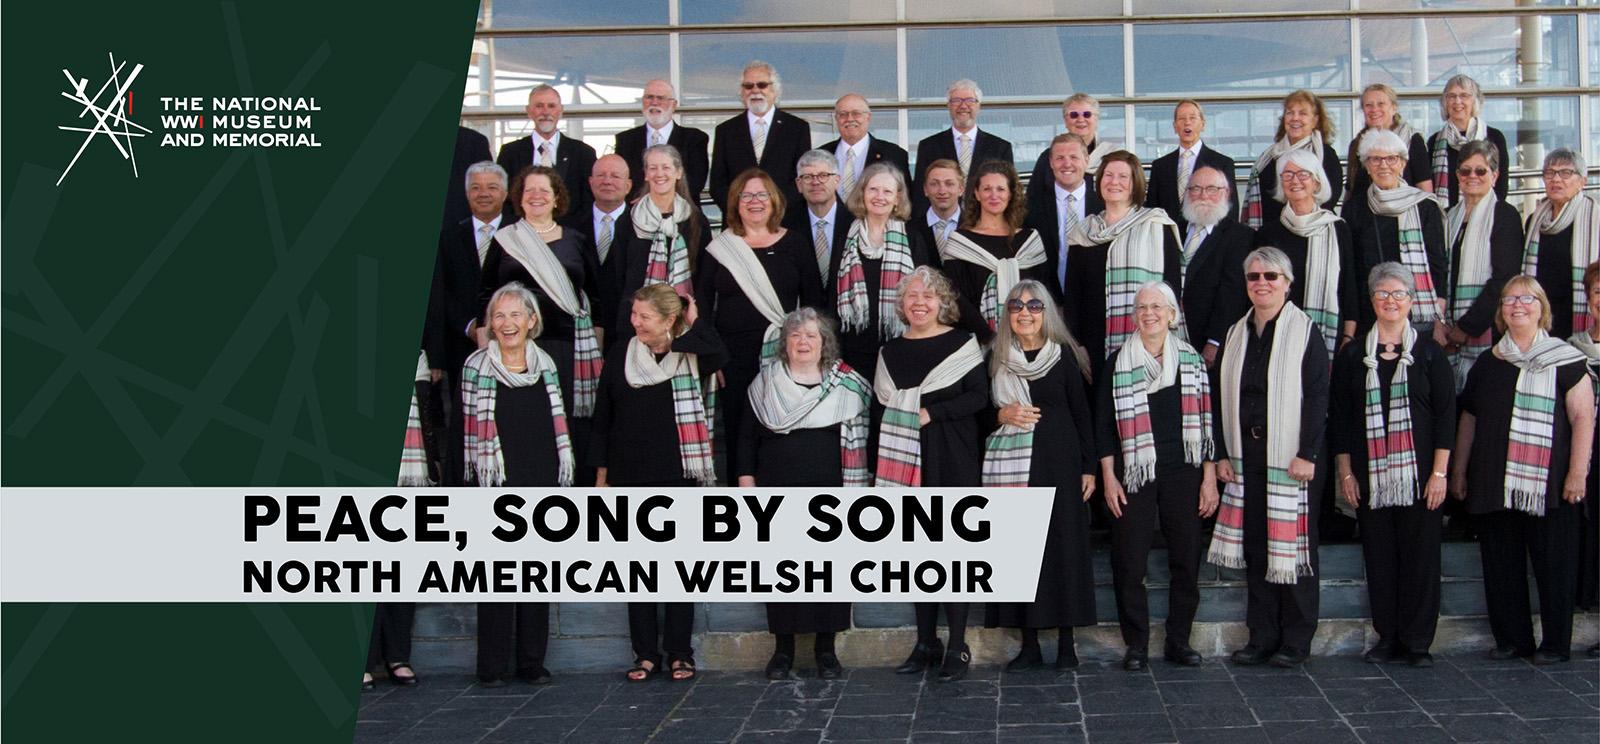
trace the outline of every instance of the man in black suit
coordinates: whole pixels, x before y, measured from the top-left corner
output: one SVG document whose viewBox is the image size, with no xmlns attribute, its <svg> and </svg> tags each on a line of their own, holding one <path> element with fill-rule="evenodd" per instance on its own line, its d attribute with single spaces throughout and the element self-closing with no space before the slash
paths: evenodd
<svg viewBox="0 0 1600 744">
<path fill-rule="evenodd" d="M 954 160 L 970 180 L 976 167 L 986 160 L 998 160 L 1014 164 L 1013 144 L 1003 138 L 978 130 L 977 119 L 981 109 L 982 93 L 977 84 L 971 80 L 963 79 L 952 83 L 947 90 L 947 106 L 952 126 L 919 142 L 916 161 L 919 169 L 940 158 Z M 924 192 L 923 184 L 920 177 L 913 187 L 914 198 Z M 925 201 L 914 205 L 914 211 L 928 206 Z"/>
<path fill-rule="evenodd" d="M 949 159 L 936 159 L 925 164 L 919 162 L 923 169 L 920 175 L 924 186 L 922 194 L 917 195 L 927 206 L 921 209 L 914 208 L 911 218 L 907 220 L 907 230 L 920 234 L 924 244 L 932 247 L 942 263 L 944 242 L 959 226 L 961 218 L 961 203 L 964 193 L 965 176 L 956 162 Z"/>
<path fill-rule="evenodd" d="M 633 230 L 627 199 L 632 187 L 627 164 L 622 156 L 613 153 L 598 157 L 588 182 L 595 199 L 588 210 L 571 212 L 560 220 L 563 227 L 583 236 L 583 248 L 595 253 L 600 268 L 597 282 L 599 296 L 589 298 L 596 329 L 611 329 L 621 293 L 622 247 Z M 615 340 L 606 334 L 602 334 L 602 340 L 606 345 Z"/>
<path fill-rule="evenodd" d="M 1028 193 L 1028 209 L 1024 225 L 1038 232 L 1047 250 L 1046 266 L 1053 280 L 1050 287 L 1059 305 L 1065 309 L 1070 263 L 1067 259 L 1066 235 L 1087 217 L 1104 210 L 1104 203 L 1098 193 L 1090 188 L 1087 176 L 1088 147 L 1080 137 L 1071 133 L 1063 133 L 1054 138 L 1048 151 L 1050 168 L 1049 179 L 1030 182 Z"/>
<path fill-rule="evenodd" d="M 482 257 L 495 231 L 508 222 L 503 219 L 503 208 L 507 198 L 508 176 L 500 166 L 486 160 L 468 166 L 464 180 L 465 200 L 470 212 L 466 218 L 442 229 L 439 236 L 435 272 L 429 300 L 425 346 L 434 383 L 442 384 L 446 409 L 447 434 L 444 457 L 444 485 L 459 485 L 463 479 L 462 455 L 463 424 L 459 411 L 460 372 L 466 357 L 478 348 L 478 303 Z"/>
<path fill-rule="evenodd" d="M 673 119 L 678 104 L 673 87 L 665 80 L 655 79 L 644 86 L 641 105 L 646 124 L 617 133 L 613 150 L 626 161 L 630 180 L 635 184 L 643 185 L 643 152 L 647 147 L 657 144 L 668 144 L 677 149 L 684 163 L 686 183 L 693 199 L 698 199 L 706 183 L 709 170 L 708 150 L 709 136 L 701 130 L 676 123 Z"/>
<path fill-rule="evenodd" d="M 443 213 L 442 226 L 454 225 L 469 215 L 470 211 L 464 188 L 467 168 L 472 164 L 493 159 L 488 140 L 483 134 L 459 124 Z"/>
<path fill-rule="evenodd" d="M 1183 214 L 1184 192 L 1191 180 L 1191 174 L 1201 166 L 1211 167 L 1228 176 L 1229 183 L 1232 188 L 1235 163 L 1231 158 L 1205 146 L 1200 137 L 1206 125 L 1203 110 L 1197 101 L 1186 100 L 1178 102 L 1174 112 L 1173 127 L 1179 141 L 1178 149 L 1153 161 L 1148 186 L 1145 206 L 1164 209 L 1177 224 L 1182 235 L 1187 222 Z M 1239 202 L 1235 193 L 1229 200 L 1230 209 Z M 1228 216 L 1237 217 L 1231 210 Z"/>
<path fill-rule="evenodd" d="M 1232 178 L 1210 165 L 1199 165 L 1190 177 L 1182 209 L 1188 226 L 1183 234 L 1184 276 L 1181 302 L 1191 345 L 1200 351 L 1208 366 L 1215 365 L 1220 344 L 1226 339 L 1227 330 L 1249 309 L 1241 263 L 1252 249 L 1254 231 L 1234 218 Z"/>
<path fill-rule="evenodd" d="M 810 126 L 805 120 L 776 109 L 781 91 L 781 81 L 775 69 L 767 62 L 751 61 L 743 70 L 740 92 L 746 111 L 723 122 L 716 127 L 709 178 L 710 194 L 719 208 L 726 210 L 729 184 L 745 169 L 760 166 L 778 185 L 790 207 L 799 205 L 800 195 L 795 186 L 796 163 L 801 155 L 811 148 Z"/>
<path fill-rule="evenodd" d="M 592 200 L 588 181 L 596 156 L 595 149 L 580 140 L 562 135 L 557 128 L 564 111 L 558 91 L 548 85 L 540 84 L 530 92 L 525 111 L 535 127 L 534 134 L 507 143 L 501 150 L 496 161 L 513 179 L 523 168 L 533 165 L 544 165 L 552 168 L 560 175 L 570 197 L 568 211 L 581 213 L 588 208 Z M 507 210 L 506 217 L 510 219 L 514 215 Z"/>
<path fill-rule="evenodd" d="M 861 174 L 867 166 L 880 161 L 886 161 L 898 167 L 909 186 L 911 182 L 908 153 L 896 144 L 871 136 L 869 132 L 872 112 L 865 98 L 858 94 L 849 93 L 837 99 L 834 110 L 834 118 L 840 137 L 823 145 L 819 149 L 832 153 L 840 167 L 839 199 L 846 199 L 849 193 L 859 182 Z"/>
<path fill-rule="evenodd" d="M 784 227 L 810 237 L 827 297 L 832 298 L 839 259 L 855 217 L 838 197 L 839 167 L 831 152 L 823 149 L 814 149 L 803 154 L 797 164 L 798 175 L 795 183 L 801 192 L 803 201 L 787 206 L 785 212 Z"/>
</svg>

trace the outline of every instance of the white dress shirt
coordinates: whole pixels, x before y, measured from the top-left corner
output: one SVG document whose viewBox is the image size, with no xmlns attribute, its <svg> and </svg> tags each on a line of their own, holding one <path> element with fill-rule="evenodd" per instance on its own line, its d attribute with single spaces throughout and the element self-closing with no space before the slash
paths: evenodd
<svg viewBox="0 0 1600 744">
<path fill-rule="evenodd" d="M 649 148 L 652 134 L 658 136 L 658 144 L 668 144 L 672 132 L 674 128 L 674 122 L 670 119 L 658 130 L 654 129 L 647 122 L 645 126 L 645 146 Z"/>
<path fill-rule="evenodd" d="M 961 207 L 958 205 L 949 218 L 945 232 L 942 236 L 935 233 L 935 240 L 947 240 L 949 235 L 951 234 L 958 228 L 961 217 Z M 930 205 L 926 212 L 926 223 L 930 228 L 934 228 L 941 219 Z"/>
<path fill-rule="evenodd" d="M 561 136 L 560 130 L 555 130 L 547 141 L 537 130 L 531 135 L 532 150 L 532 164 L 537 165 L 541 163 L 541 155 L 539 149 L 542 145 L 548 144 L 550 151 L 550 158 L 552 166 L 558 161 L 558 153 Z M 512 174 L 513 179 L 516 174 Z"/>
<path fill-rule="evenodd" d="M 766 113 L 758 117 L 754 113 L 747 110 L 747 123 L 752 143 L 756 140 L 757 122 L 760 121 L 764 123 L 766 131 L 766 136 L 770 139 L 772 132 L 772 125 L 776 108 L 769 108 Z"/>
<path fill-rule="evenodd" d="M 625 201 L 609 212 L 603 211 L 597 204 L 592 206 L 592 225 L 593 231 L 591 235 L 593 241 L 598 245 L 599 238 L 603 231 L 602 217 L 610 216 L 613 233 L 613 247 L 615 247 L 617 221 L 627 208 L 627 202 Z"/>
<path fill-rule="evenodd" d="M 866 158 L 871 140 L 871 134 L 866 134 L 856 145 L 850 145 L 841 138 L 834 154 L 839 164 L 842 176 L 844 168 L 850 168 L 856 180 L 859 180 L 860 175 L 866 166 Z M 850 162 L 846 162 L 846 151 L 852 149 Z"/>
<path fill-rule="evenodd" d="M 963 132 L 953 126 L 951 127 L 952 139 L 955 147 L 955 151 L 959 157 L 961 146 L 961 137 L 966 135 L 969 139 L 969 143 L 973 150 L 974 156 L 979 129 L 976 123 L 969 131 Z"/>
</svg>

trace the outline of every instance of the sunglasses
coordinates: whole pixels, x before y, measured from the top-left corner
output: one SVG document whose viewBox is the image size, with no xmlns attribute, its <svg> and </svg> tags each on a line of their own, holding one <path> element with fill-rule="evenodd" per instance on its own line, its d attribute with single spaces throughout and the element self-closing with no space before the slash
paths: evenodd
<svg viewBox="0 0 1600 744">
<path fill-rule="evenodd" d="M 1524 294 L 1520 295 L 1506 295 L 1501 298 L 1501 304 L 1504 306 L 1513 306 L 1517 304 L 1528 305 L 1532 305 L 1536 303 L 1538 298 L 1530 294 Z"/>
<path fill-rule="evenodd" d="M 757 89 L 766 90 L 773 84 L 769 81 L 760 81 L 756 82 L 741 82 L 741 89 L 748 91 Z"/>
<path fill-rule="evenodd" d="M 1025 302 L 1019 299 L 1006 300 L 1005 306 L 1009 313 L 1014 314 L 1020 313 L 1025 309 L 1031 314 L 1041 314 L 1044 310 L 1044 303 L 1038 299 L 1032 299 Z"/>
<path fill-rule="evenodd" d="M 1482 178 L 1492 172 L 1488 168 L 1480 167 L 1462 167 L 1457 169 L 1457 175 L 1461 177 L 1477 177 Z"/>
<path fill-rule="evenodd" d="M 1372 296 L 1375 300 L 1384 301 L 1392 299 L 1398 301 L 1405 301 L 1411 299 L 1411 292 L 1406 290 L 1395 290 L 1391 291 L 1381 290 L 1372 291 Z"/>
<path fill-rule="evenodd" d="M 1095 112 L 1089 111 L 1069 111 L 1066 116 L 1070 119 L 1089 118 L 1093 118 Z"/>
<path fill-rule="evenodd" d="M 1282 273 L 1273 271 L 1267 271 L 1263 272 L 1247 272 L 1245 276 L 1248 282 L 1266 281 L 1271 282 L 1277 281 L 1284 276 Z"/>
</svg>

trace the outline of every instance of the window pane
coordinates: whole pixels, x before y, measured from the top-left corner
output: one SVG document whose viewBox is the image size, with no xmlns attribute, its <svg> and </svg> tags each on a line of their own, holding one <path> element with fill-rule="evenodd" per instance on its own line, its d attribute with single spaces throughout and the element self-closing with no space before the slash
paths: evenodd
<svg viewBox="0 0 1600 744">
<path fill-rule="evenodd" d="M 1362 0 L 1362 9 L 1389 10 L 1408 10 L 1421 8 L 1436 9 L 1480 8 L 1541 6 L 1559 7 L 1576 5 L 1577 0 Z"/>
<path fill-rule="evenodd" d="M 1011 141 L 1018 171 L 1025 177 L 1030 173 L 1036 160 L 1056 134 L 1066 131 L 1059 106 L 1036 108 L 984 109 L 979 116 L 979 129 Z M 910 134 L 908 151 L 914 157 L 917 143 L 926 137 L 949 128 L 950 124 L 947 112 L 935 110 L 920 110 L 909 113 Z M 1098 134 L 1099 138 L 1120 142 L 1124 134 L 1125 122 L 1122 107 L 1107 107 L 1102 108 L 1101 124 Z M 913 162 L 914 169 L 920 166 Z"/>
<path fill-rule="evenodd" d="M 1452 75 L 1469 74 L 1485 88 L 1504 88 L 1520 86 L 1569 86 L 1577 84 L 1577 16 L 1566 15 L 1539 17 L 1479 17 L 1379 20 L 1362 22 L 1362 52 L 1365 83 L 1383 82 L 1398 87 L 1439 87 Z M 1536 54 L 1539 65 L 1532 70 L 1524 70 L 1520 60 Z"/>
<path fill-rule="evenodd" d="M 1135 14 L 1188 14 L 1242 12 L 1283 12 L 1317 10 L 1348 10 L 1350 6 L 1349 0 L 1134 0 L 1133 9 Z"/>
<path fill-rule="evenodd" d="M 691 0 L 681 4 L 681 22 L 687 24 L 732 23 L 819 22 L 895 20 L 895 0 L 810 0 L 795 3 L 791 0 L 752 0 L 745 2 L 698 2 Z"/>
<path fill-rule="evenodd" d="M 1002 12 L 985 13 L 983 8 L 968 0 L 906 0 L 907 17 L 914 20 L 939 20 L 979 18 L 986 15 L 1014 18 L 1036 17 L 1069 19 L 1074 16 L 1095 15 L 1122 15 L 1122 0 L 1012 0 L 1006 3 Z"/>
<path fill-rule="evenodd" d="M 681 38 L 682 67 L 682 90 L 680 98 L 683 102 L 737 104 L 740 75 L 744 65 L 755 58 L 773 64 L 782 79 L 781 101 L 832 102 L 845 92 L 857 92 L 876 102 L 896 98 L 895 31 L 878 31 L 735 34 L 684 34 Z"/>
<path fill-rule="evenodd" d="M 963 78 L 974 79 L 982 88 L 986 97 L 1060 95 L 1063 99 L 1072 92 L 1085 92 L 1098 95 L 1120 95 L 1123 89 L 1122 32 L 1118 26 L 1064 26 L 1060 27 L 917 30 L 907 31 L 909 97 L 943 99 L 950 82 Z"/>
<path fill-rule="evenodd" d="M 562 89 L 565 105 L 636 102 L 644 81 L 668 75 L 668 41 L 666 35 L 630 36 L 627 44 L 598 47 L 590 37 L 497 38 L 481 40 L 487 46 L 492 45 L 495 65 L 493 105 L 523 108 L 529 89 L 540 83 L 549 83 Z M 466 90 L 475 93 L 482 90 L 481 67 L 469 68 Z"/>
<path fill-rule="evenodd" d="M 607 26 L 668 24 L 668 0 L 609 0 L 603 3 L 576 3 L 557 0 L 484 0 L 479 7 L 479 28 L 546 28 L 554 26 Z"/>
<path fill-rule="evenodd" d="M 1589 85 L 1600 86 L 1600 14 L 1590 14 L 1588 18 L 1588 31 L 1589 47 L 1588 52 L 1589 74 Z"/>
<path fill-rule="evenodd" d="M 1134 27 L 1137 94 L 1251 91 L 1280 91 L 1302 88 L 1317 91 L 1349 88 L 1349 22 L 1344 20 L 1207 24 L 1154 24 Z M 1222 53 L 1196 54 L 1196 50 L 1226 51 Z"/>
</svg>

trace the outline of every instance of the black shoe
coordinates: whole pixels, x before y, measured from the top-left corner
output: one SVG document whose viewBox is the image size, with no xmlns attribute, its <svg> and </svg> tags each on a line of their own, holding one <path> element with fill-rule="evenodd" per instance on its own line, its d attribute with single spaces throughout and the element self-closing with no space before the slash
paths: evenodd
<svg viewBox="0 0 1600 744">
<path fill-rule="evenodd" d="M 549 684 L 552 680 L 552 675 L 543 665 L 525 670 L 519 670 L 517 674 L 518 678 L 530 684 L 537 685 Z"/>
<path fill-rule="evenodd" d="M 840 661 L 834 652 L 829 651 L 816 654 L 817 671 L 819 679 L 837 679 L 843 677 L 844 669 Z"/>
<path fill-rule="evenodd" d="M 1146 670 L 1148 661 L 1148 652 L 1143 650 L 1129 649 L 1125 654 L 1122 664 L 1124 671 L 1135 672 Z"/>
<path fill-rule="evenodd" d="M 793 659 L 790 655 L 779 652 L 774 652 L 765 668 L 766 677 L 770 680 L 786 680 L 792 678 Z"/>
<path fill-rule="evenodd" d="M 1058 671 L 1064 671 L 1076 669 L 1080 663 L 1074 648 L 1069 647 L 1058 650 L 1058 655 L 1054 667 Z"/>
<path fill-rule="evenodd" d="M 1434 660 L 1430 653 L 1413 651 L 1406 654 L 1406 661 L 1409 666 L 1416 668 L 1430 668 L 1434 666 Z"/>
<path fill-rule="evenodd" d="M 1520 651 L 1516 647 L 1508 645 L 1501 645 L 1495 647 L 1489 652 L 1488 657 L 1492 660 L 1501 661 L 1519 658 L 1531 655 L 1531 652 Z"/>
<path fill-rule="evenodd" d="M 1305 651 L 1288 647 L 1283 647 L 1276 653 L 1271 656 L 1270 661 L 1273 666 L 1281 668 L 1295 668 L 1301 665 L 1306 659 L 1308 655 Z"/>
<path fill-rule="evenodd" d="M 1255 645 L 1248 645 L 1243 648 L 1234 652 L 1231 656 L 1232 663 L 1242 666 L 1253 666 L 1260 665 L 1268 661 L 1273 656 L 1272 652 Z"/>
<path fill-rule="evenodd" d="M 396 662 L 387 664 L 388 674 L 391 681 L 396 684 L 402 686 L 412 686 L 417 685 L 419 681 L 415 671 L 408 662 Z M 396 671 L 400 669 L 403 669 L 411 673 L 406 676 L 397 676 Z"/>
<path fill-rule="evenodd" d="M 1587 655 L 1592 658 L 1600 658 L 1600 642 L 1588 648 Z"/>
<path fill-rule="evenodd" d="M 1187 644 L 1168 644 L 1164 651 L 1164 658 L 1168 661 L 1179 665 L 1192 667 L 1199 666 L 1203 663 L 1203 656 Z"/>
<path fill-rule="evenodd" d="M 1531 657 L 1531 662 L 1535 665 L 1548 665 L 1566 662 L 1570 660 L 1570 655 L 1542 649 L 1538 649 Z"/>
<path fill-rule="evenodd" d="M 1004 668 L 1005 672 L 1017 672 L 1041 669 L 1044 665 L 1041 651 L 1038 646 L 1024 646 L 1017 656 L 1008 662 Z"/>
<path fill-rule="evenodd" d="M 895 669 L 896 674 L 920 674 L 944 657 L 944 651 L 942 643 L 937 640 L 929 644 L 918 643 L 904 663 Z"/>
<path fill-rule="evenodd" d="M 372 691 L 376 689 L 375 680 L 368 674 L 364 674 L 364 675 L 360 690 L 365 691 Z"/>
<path fill-rule="evenodd" d="M 1381 641 L 1362 655 L 1362 660 L 1368 663 L 1379 664 L 1390 662 L 1399 657 L 1398 649 L 1392 642 Z"/>
<path fill-rule="evenodd" d="M 483 688 L 498 688 L 506 685 L 506 681 L 500 677 L 490 677 L 480 675 L 478 678 L 478 687 Z"/>
<path fill-rule="evenodd" d="M 939 682 L 951 682 L 961 680 L 967 673 L 970 666 L 971 657 L 970 650 L 963 644 L 958 648 L 953 646 L 948 650 L 937 678 Z"/>
</svg>

